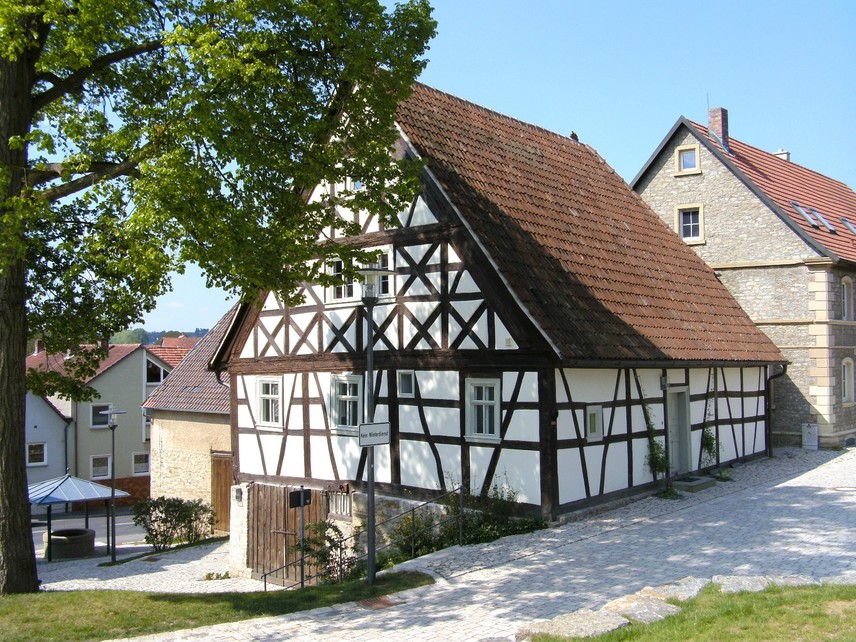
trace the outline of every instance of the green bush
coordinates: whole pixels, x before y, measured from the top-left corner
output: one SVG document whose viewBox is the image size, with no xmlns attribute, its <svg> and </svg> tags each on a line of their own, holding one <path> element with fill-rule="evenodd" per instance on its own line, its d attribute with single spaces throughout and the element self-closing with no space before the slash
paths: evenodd
<svg viewBox="0 0 856 642">
<path fill-rule="evenodd" d="M 314 573 L 322 583 L 330 583 L 344 581 L 353 577 L 355 568 L 355 555 L 345 544 L 346 540 L 340 528 L 331 521 L 310 523 L 305 527 L 304 538 L 304 556 L 315 568 Z M 300 544 L 298 543 L 289 548 L 291 552 L 300 553 Z"/>
<path fill-rule="evenodd" d="M 145 541 L 157 551 L 165 550 L 176 543 L 195 543 L 210 534 L 214 523 L 214 514 L 212 506 L 199 500 L 186 500 L 162 496 L 140 502 L 132 506 L 133 523 L 146 531 Z"/>
<path fill-rule="evenodd" d="M 438 549 L 437 535 L 436 531 L 437 525 L 434 515 L 427 507 L 422 507 L 422 512 L 415 510 L 410 512 L 399 519 L 389 533 L 390 539 L 404 560 L 422 556 Z"/>
<path fill-rule="evenodd" d="M 542 518 L 525 518 L 517 517 L 517 492 L 507 484 L 499 485 L 495 484 L 484 497 L 465 495 L 464 500 L 463 529 L 463 544 L 473 544 L 489 542 L 508 535 L 526 533 L 541 529 L 547 525 Z M 448 499 L 448 514 L 440 528 L 438 549 L 456 545 L 460 542 L 460 524 L 459 520 L 461 509 L 459 496 L 455 495 Z"/>
</svg>

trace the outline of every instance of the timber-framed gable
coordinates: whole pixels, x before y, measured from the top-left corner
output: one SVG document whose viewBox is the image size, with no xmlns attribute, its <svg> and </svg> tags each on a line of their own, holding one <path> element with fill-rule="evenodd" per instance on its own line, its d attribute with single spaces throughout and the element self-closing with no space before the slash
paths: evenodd
<svg viewBox="0 0 856 642">
<path fill-rule="evenodd" d="M 358 219 L 363 234 L 344 241 L 381 252 L 390 271 L 368 319 L 358 282 L 333 291 L 305 283 L 302 303 L 288 308 L 270 293 L 256 310 L 247 312 L 212 364 L 229 372 L 233 397 L 232 418 L 238 482 L 363 491 L 368 460 L 357 439 L 357 424 L 371 420 L 390 423 L 390 444 L 374 448 L 377 491 L 391 497 L 426 497 L 460 485 L 478 496 L 504 486 L 515 492 L 521 511 L 552 518 L 576 508 L 652 487 L 661 481 L 646 463 L 652 439 L 665 446 L 672 476 L 766 453 L 769 377 L 783 360 L 781 354 L 750 321 L 709 268 L 672 233 L 589 147 L 417 84 L 413 97 L 399 107 L 400 148 L 424 161 L 420 192 L 392 229 Z M 711 431 L 718 446 L 712 460 L 704 455 L 702 436 Z M 366 380 L 368 337 L 373 337 L 373 376 Z M 232 504 L 253 523 L 254 508 Z M 366 399 L 372 399 L 374 417 L 365 415 Z"/>
</svg>

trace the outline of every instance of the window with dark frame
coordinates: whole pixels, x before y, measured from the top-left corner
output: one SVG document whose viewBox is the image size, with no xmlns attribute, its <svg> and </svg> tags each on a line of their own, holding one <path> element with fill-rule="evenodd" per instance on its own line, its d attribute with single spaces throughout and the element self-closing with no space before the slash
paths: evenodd
<svg viewBox="0 0 856 642">
<path fill-rule="evenodd" d="M 112 408 L 110 404 L 91 404 L 91 428 L 109 428 L 109 415 L 104 413 Z"/>
</svg>

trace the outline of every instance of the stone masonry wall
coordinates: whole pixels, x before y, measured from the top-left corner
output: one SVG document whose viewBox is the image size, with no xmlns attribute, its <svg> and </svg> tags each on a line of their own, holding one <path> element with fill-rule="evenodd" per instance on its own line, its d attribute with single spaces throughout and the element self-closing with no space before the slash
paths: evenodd
<svg viewBox="0 0 856 642">
<path fill-rule="evenodd" d="M 841 321 L 841 272 L 809 246 L 703 146 L 699 145 L 699 174 L 676 175 L 674 159 L 676 147 L 699 143 L 690 133 L 685 131 L 683 137 L 671 142 L 651 165 L 645 179 L 637 184 L 637 189 L 647 203 L 674 229 L 677 207 L 701 204 L 704 230 L 702 243 L 692 243 L 693 249 L 711 266 L 747 313 L 781 350 L 790 362 L 786 376 L 776 381 L 772 426 L 774 446 L 799 443 L 803 423 L 818 423 L 822 445 L 836 445 L 856 436 L 856 403 L 842 404 L 841 363 L 845 357 L 856 358 L 856 322 Z"/>
<path fill-rule="evenodd" d="M 152 418 L 151 441 L 151 492 L 153 497 L 161 496 L 178 497 L 190 500 L 199 499 L 211 503 L 211 451 L 231 452 L 231 435 L 228 415 L 155 411 Z"/>
</svg>

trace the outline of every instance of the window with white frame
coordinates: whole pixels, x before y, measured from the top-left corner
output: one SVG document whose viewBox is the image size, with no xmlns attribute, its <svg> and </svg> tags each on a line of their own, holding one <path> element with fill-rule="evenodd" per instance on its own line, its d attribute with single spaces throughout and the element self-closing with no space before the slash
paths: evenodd
<svg viewBox="0 0 856 642">
<path fill-rule="evenodd" d="M 603 409 L 601 405 L 586 406 L 585 430 L 586 432 L 586 440 L 590 442 L 595 441 L 601 441 L 603 438 Z"/>
<path fill-rule="evenodd" d="M 843 277 L 841 283 L 841 319 L 849 321 L 853 320 L 853 280 L 849 277 Z"/>
<path fill-rule="evenodd" d="M 111 455 L 94 455 L 90 457 L 90 479 L 94 480 L 99 479 L 109 479 L 111 476 Z"/>
<path fill-rule="evenodd" d="M 281 384 L 279 380 L 273 379 L 263 379 L 259 381 L 259 423 L 264 425 L 275 426 L 280 426 L 281 410 Z"/>
<path fill-rule="evenodd" d="M 500 381 L 492 379 L 466 379 L 466 423 L 467 435 L 474 438 L 499 439 L 500 409 Z"/>
<path fill-rule="evenodd" d="M 675 154 L 675 173 L 678 175 L 696 174 L 701 173 L 699 159 L 699 144 L 685 145 L 677 147 Z"/>
<path fill-rule="evenodd" d="M 853 360 L 848 357 L 843 360 L 841 367 L 841 384 L 842 388 L 841 397 L 843 403 L 854 403 L 854 369 Z"/>
<path fill-rule="evenodd" d="M 415 373 L 411 370 L 403 370 L 397 372 L 397 388 L 398 396 L 402 398 L 415 398 Z"/>
<path fill-rule="evenodd" d="M 389 295 L 392 289 L 391 285 L 392 281 L 391 275 L 380 276 L 378 291 L 379 296 Z M 379 258 L 378 262 L 381 269 L 386 270 L 390 270 L 390 255 L 387 253 L 383 253 Z"/>
<path fill-rule="evenodd" d="M 675 217 L 675 228 L 683 240 L 689 244 L 699 244 L 704 242 L 704 227 L 703 206 L 699 204 L 679 206 L 676 210 Z"/>
<path fill-rule="evenodd" d="M 362 375 L 339 375 L 332 378 L 331 403 L 332 425 L 337 428 L 356 429 L 362 421 Z"/>
<path fill-rule="evenodd" d="M 27 467 L 46 466 L 47 464 L 46 451 L 46 443 L 27 443 Z"/>
<path fill-rule="evenodd" d="M 336 259 L 329 262 L 329 271 L 336 282 L 328 291 L 329 295 L 331 301 L 354 299 L 354 284 L 352 280 L 348 280 L 344 274 L 344 261 Z"/>
<path fill-rule="evenodd" d="M 167 371 L 154 362 L 147 359 L 146 362 L 146 382 L 149 384 L 160 384 L 167 376 Z"/>
<path fill-rule="evenodd" d="M 135 476 L 141 476 L 148 475 L 150 471 L 150 454 L 147 452 L 136 452 L 132 454 L 132 474 Z"/>
<path fill-rule="evenodd" d="M 111 404 L 91 404 L 91 428 L 96 429 L 104 429 L 109 427 L 109 415 L 104 412 L 111 410 Z"/>
</svg>

